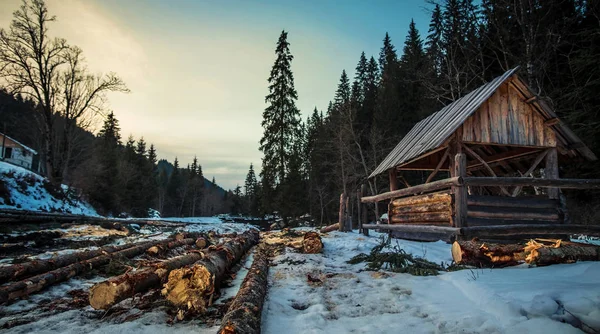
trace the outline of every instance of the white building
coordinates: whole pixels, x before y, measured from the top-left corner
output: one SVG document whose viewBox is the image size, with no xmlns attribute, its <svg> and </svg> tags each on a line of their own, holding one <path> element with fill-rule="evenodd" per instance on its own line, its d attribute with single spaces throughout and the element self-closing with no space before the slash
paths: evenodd
<svg viewBox="0 0 600 334">
<path fill-rule="evenodd" d="M 34 169 L 34 156 L 36 156 L 37 152 L 29 147 L 25 146 L 14 139 L 1 133 L 0 134 L 0 142 L 1 148 L 0 152 L 2 160 L 13 164 L 19 166 L 32 170 Z M 38 172 L 38 169 L 33 171 Z"/>
</svg>

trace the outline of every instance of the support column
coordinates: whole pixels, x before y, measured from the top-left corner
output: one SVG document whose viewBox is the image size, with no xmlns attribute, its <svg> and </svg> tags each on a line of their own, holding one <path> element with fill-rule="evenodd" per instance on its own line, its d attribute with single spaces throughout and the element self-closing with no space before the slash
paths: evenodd
<svg viewBox="0 0 600 334">
<path fill-rule="evenodd" d="M 365 196 L 366 192 L 366 185 L 362 183 L 360 190 L 360 195 L 358 200 L 359 204 L 359 228 L 365 236 L 369 236 L 369 231 L 368 229 L 364 229 L 362 228 L 362 224 L 368 224 L 367 217 L 367 205 L 361 202 L 361 198 Z"/>
<path fill-rule="evenodd" d="M 557 150 L 556 148 L 550 148 L 548 152 L 545 157 L 545 177 L 549 179 L 559 179 L 558 159 Z M 548 197 L 551 199 L 559 199 L 559 188 L 547 188 Z"/>
<path fill-rule="evenodd" d="M 388 170 L 389 177 L 390 191 L 393 191 L 398 189 L 398 183 L 396 175 L 396 171 L 395 168 L 393 168 Z"/>
<path fill-rule="evenodd" d="M 453 186 L 452 188 L 454 195 L 454 227 L 466 227 L 467 209 L 467 187 L 460 185 L 462 186 Z M 466 157 L 464 153 L 457 153 L 454 159 L 454 164 L 453 168 L 454 172 L 454 176 L 459 177 L 466 177 Z"/>
<path fill-rule="evenodd" d="M 346 196 L 343 192 L 340 196 L 339 219 L 338 217 L 339 229 L 340 232 L 344 232 L 345 224 L 345 207 L 346 199 L 345 201 Z"/>
</svg>

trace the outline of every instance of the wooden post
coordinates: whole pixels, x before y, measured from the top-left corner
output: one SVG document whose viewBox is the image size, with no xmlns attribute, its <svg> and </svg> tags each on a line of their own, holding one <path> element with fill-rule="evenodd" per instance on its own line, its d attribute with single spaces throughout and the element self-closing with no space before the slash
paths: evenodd
<svg viewBox="0 0 600 334">
<path fill-rule="evenodd" d="M 545 157 L 545 177 L 549 179 L 559 179 L 558 160 L 557 151 L 556 147 L 548 150 L 548 152 Z M 559 188 L 548 188 L 547 192 L 550 199 L 559 199 Z"/>
<path fill-rule="evenodd" d="M 344 226 L 345 219 L 344 221 L 345 213 L 345 209 L 344 207 L 346 202 L 345 199 L 345 193 L 342 193 L 340 196 L 339 218 L 338 222 L 339 226 L 339 231 L 342 232 L 344 231 L 345 224 Z"/>
<path fill-rule="evenodd" d="M 393 191 L 398 189 L 398 185 L 395 168 L 393 168 L 388 170 L 389 175 L 390 191 Z"/>
<path fill-rule="evenodd" d="M 455 204 L 454 217 L 454 226 L 460 228 L 466 226 L 467 208 L 467 187 L 463 185 L 460 185 L 452 187 L 454 195 Z M 454 163 L 454 174 L 459 177 L 466 177 L 466 157 L 464 153 L 459 153 L 455 155 Z"/>
<path fill-rule="evenodd" d="M 366 186 L 367 185 L 363 184 L 360 189 L 360 195 L 358 200 L 359 202 L 359 213 L 361 216 L 360 221 L 360 225 L 359 227 L 364 235 L 368 237 L 369 233 L 368 229 L 366 229 L 362 228 L 362 224 L 368 224 L 367 217 L 367 205 L 362 203 L 361 198 L 365 196 L 366 190 Z"/>
<path fill-rule="evenodd" d="M 347 232 L 352 230 L 351 226 L 352 217 L 351 219 L 352 212 L 350 206 L 350 201 L 349 203 L 350 196 L 347 196 L 345 200 L 345 217 L 344 222 L 346 226 L 345 225 L 344 232 Z"/>
</svg>

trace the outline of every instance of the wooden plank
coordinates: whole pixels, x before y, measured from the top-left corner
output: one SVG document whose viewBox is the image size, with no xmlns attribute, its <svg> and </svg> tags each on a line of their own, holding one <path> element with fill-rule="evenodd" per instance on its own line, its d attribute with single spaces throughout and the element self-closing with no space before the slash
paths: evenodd
<svg viewBox="0 0 600 334">
<path fill-rule="evenodd" d="M 513 236 L 529 234 L 537 235 L 562 234 L 582 234 L 596 236 L 600 236 L 600 226 L 596 225 L 574 225 L 552 224 L 518 224 L 514 225 L 481 226 L 471 227 L 465 227 L 461 229 L 461 234 L 465 236 L 491 237 L 496 236 Z"/>
<path fill-rule="evenodd" d="M 423 184 L 408 188 L 400 189 L 392 192 L 388 192 L 372 196 L 366 197 L 361 198 L 361 202 L 366 203 L 372 203 L 394 198 L 401 197 L 440 190 L 449 188 L 453 185 L 458 185 L 463 183 L 462 178 L 458 177 L 441 180 L 432 182 L 427 184 Z"/>
<path fill-rule="evenodd" d="M 412 205 L 396 207 L 391 204 L 391 213 L 395 215 L 396 214 L 422 213 L 431 212 L 451 212 L 451 201 L 443 201 L 445 202 L 429 203 L 425 203 L 417 205 Z"/>
<path fill-rule="evenodd" d="M 600 189 L 600 179 L 552 179 L 532 178 L 510 177 L 466 177 L 462 179 L 463 184 L 469 186 L 531 186 L 547 188 L 556 187 L 556 188 L 573 189 Z"/>
<path fill-rule="evenodd" d="M 450 210 L 442 212 L 423 212 L 415 213 L 399 214 L 395 214 L 390 217 L 390 223 L 401 223 L 424 222 L 444 222 L 449 223 L 451 218 L 450 215 Z"/>
<path fill-rule="evenodd" d="M 522 197 L 518 198 L 511 197 L 491 196 L 478 196 L 470 195 L 467 200 L 469 206 L 477 206 L 500 207 L 525 208 L 539 208 L 543 209 L 548 208 L 558 208 L 559 204 L 557 200 L 552 200 L 545 198 Z"/>
<path fill-rule="evenodd" d="M 529 220 L 507 219 L 501 219 L 479 218 L 467 218 L 467 227 L 480 226 L 486 226 L 507 225 L 511 225 L 534 224 L 559 224 L 559 221 L 545 220 Z"/>
<path fill-rule="evenodd" d="M 531 219 L 542 220 L 558 221 L 560 217 L 558 211 L 551 209 L 542 209 L 520 208 L 485 207 L 481 206 L 476 206 L 474 207 L 469 207 L 468 210 L 467 217 L 472 218 L 504 219 L 519 220 L 526 219 L 527 220 Z"/>
<path fill-rule="evenodd" d="M 559 179 L 558 161 L 557 150 L 554 148 L 549 150 L 545 157 L 545 177 L 549 179 Z M 547 190 L 548 196 L 551 199 L 559 199 L 559 188 L 552 187 Z"/>
</svg>

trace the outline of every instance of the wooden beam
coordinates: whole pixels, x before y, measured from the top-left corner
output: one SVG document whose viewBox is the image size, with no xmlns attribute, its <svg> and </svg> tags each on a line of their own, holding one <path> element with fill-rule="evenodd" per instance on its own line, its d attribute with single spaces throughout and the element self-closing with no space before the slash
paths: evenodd
<svg viewBox="0 0 600 334">
<path fill-rule="evenodd" d="M 530 104 L 538 100 L 538 97 L 537 96 L 533 96 L 529 98 L 524 101 L 525 103 Z"/>
<path fill-rule="evenodd" d="M 396 171 L 395 168 L 392 168 L 388 170 L 389 181 L 389 185 L 390 191 L 393 191 L 398 189 L 398 183 L 396 175 Z"/>
<path fill-rule="evenodd" d="M 470 196 L 468 198 L 468 203 L 469 207 L 485 206 L 486 207 L 496 207 L 519 208 L 526 208 L 549 209 L 553 208 L 557 209 L 559 205 L 558 201 L 540 197 L 523 197 L 519 198 L 495 196 Z"/>
<path fill-rule="evenodd" d="M 372 203 L 394 198 L 401 197 L 440 190 L 449 188 L 453 185 L 459 185 L 463 184 L 462 177 L 453 177 L 455 178 L 450 178 L 432 182 L 427 184 L 423 184 L 408 188 L 400 189 L 392 192 L 388 192 L 372 196 L 365 197 L 361 198 L 361 203 Z"/>
<path fill-rule="evenodd" d="M 362 228 L 369 229 L 378 229 L 395 231 L 412 232 L 419 232 L 434 233 L 449 234 L 454 235 L 460 232 L 459 228 L 443 226 L 417 225 L 395 224 L 391 225 L 379 224 L 365 224 Z"/>
<path fill-rule="evenodd" d="M 368 236 L 369 234 L 368 230 L 363 228 L 363 224 L 364 225 L 368 223 L 367 216 L 367 207 L 365 204 L 361 203 L 361 198 L 365 196 L 366 192 L 366 185 L 362 183 L 360 190 L 360 194 L 357 199 L 358 199 L 359 209 L 360 223 L 359 221 L 360 226 L 359 228 L 365 236 Z"/>
<path fill-rule="evenodd" d="M 454 195 L 454 203 L 455 207 L 454 210 L 453 225 L 459 228 L 466 225 L 467 211 L 467 188 L 462 185 L 455 185 L 452 187 Z M 454 162 L 454 175 L 457 177 L 462 178 L 466 177 L 466 155 L 463 153 L 459 153 L 455 155 Z"/>
<path fill-rule="evenodd" d="M 490 237 L 495 236 L 515 236 L 529 234 L 545 235 L 552 234 L 582 234 L 600 236 L 600 226 L 596 225 L 574 225 L 552 224 L 516 224 L 512 225 L 480 226 L 461 228 L 461 234 L 465 236 Z"/>
<path fill-rule="evenodd" d="M 444 162 L 445 162 L 449 155 L 449 149 L 447 149 L 443 155 L 435 169 L 428 177 L 425 183 L 429 183 L 437 173 L 440 169 Z"/>
<path fill-rule="evenodd" d="M 539 147 L 535 150 L 528 148 L 522 148 L 514 150 L 510 150 L 490 156 L 486 157 L 485 162 L 489 165 L 507 160 L 513 159 L 524 156 L 539 152 Z M 475 167 L 480 167 L 483 165 L 480 161 L 479 163 L 473 163 L 468 165 L 467 169 L 470 170 L 477 168 Z"/>
<path fill-rule="evenodd" d="M 490 173 L 493 177 L 497 177 L 497 176 L 493 170 L 484 159 L 480 157 L 477 153 L 472 150 L 467 146 L 463 143 L 463 148 L 472 156 L 476 159 L 480 161 L 483 165 Z M 500 189 L 505 195 L 510 196 L 510 194 L 505 188 L 501 186 Z"/>
<path fill-rule="evenodd" d="M 600 189 L 600 179 L 558 179 L 536 178 L 508 177 L 466 177 L 461 180 L 464 185 L 471 186 L 530 186 L 546 188 L 580 189 Z"/>
<path fill-rule="evenodd" d="M 548 153 L 549 150 L 545 150 L 539 155 L 536 158 L 533 163 L 530 167 L 522 176 L 523 177 L 528 177 L 535 169 L 538 165 L 545 157 Z M 522 187 L 520 186 L 516 186 L 512 193 L 512 197 L 516 197 L 521 191 Z"/>
<path fill-rule="evenodd" d="M 549 149 L 545 157 L 545 177 L 549 179 L 559 179 L 558 160 L 557 152 L 556 148 L 551 148 L 553 149 Z M 559 188 L 548 188 L 548 197 L 551 199 L 559 199 Z"/>
</svg>

